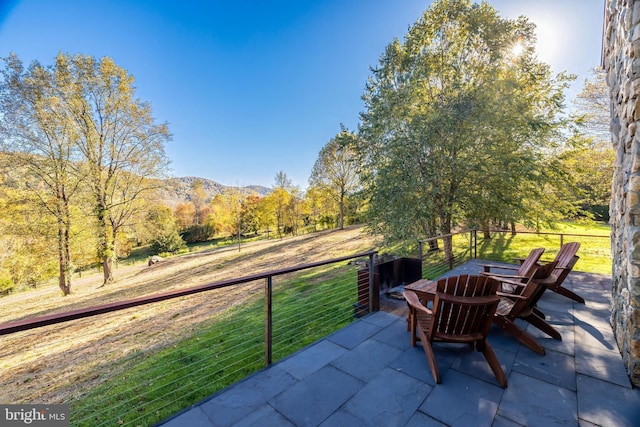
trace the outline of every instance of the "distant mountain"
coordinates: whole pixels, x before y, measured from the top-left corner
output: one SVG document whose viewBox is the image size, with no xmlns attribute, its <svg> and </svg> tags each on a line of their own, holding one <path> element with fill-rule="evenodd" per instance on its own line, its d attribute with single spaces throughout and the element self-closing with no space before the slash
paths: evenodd
<svg viewBox="0 0 640 427">
<path fill-rule="evenodd" d="M 169 206 L 175 207 L 178 203 L 184 203 L 190 201 L 191 189 L 194 181 L 198 180 L 202 181 L 204 190 L 209 200 L 218 194 L 223 194 L 235 190 L 247 195 L 251 194 L 255 194 L 262 197 L 268 195 L 272 190 L 269 188 L 257 185 L 253 185 L 241 187 L 226 186 L 209 179 L 194 177 L 179 177 L 165 180 L 165 188 L 160 191 L 160 198 L 163 203 Z"/>
</svg>

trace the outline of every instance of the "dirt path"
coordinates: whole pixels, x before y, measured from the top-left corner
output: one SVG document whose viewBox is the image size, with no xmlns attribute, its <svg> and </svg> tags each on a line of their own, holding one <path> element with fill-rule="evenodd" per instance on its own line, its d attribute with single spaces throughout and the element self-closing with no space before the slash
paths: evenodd
<svg viewBox="0 0 640 427">
<path fill-rule="evenodd" d="M 217 312 L 233 304 L 239 303 L 261 289 L 261 282 L 199 294 L 113 313 L 0 337 L 0 402 L 63 402 L 85 389 L 106 380 L 123 368 L 114 365 L 110 361 L 154 347 L 162 347 L 197 326 Z M 253 274 L 362 252 L 377 247 L 372 237 L 363 234 L 360 226 L 344 230 L 324 232 L 278 240 L 262 241 L 243 245 L 239 253 L 237 247 L 224 248 L 190 254 L 168 259 L 149 267 L 145 265 L 117 269 L 115 283 L 100 288 L 101 276 L 95 275 L 75 281 L 72 295 L 62 297 L 55 283 L 34 291 L 15 294 L 0 299 L 0 323 L 101 304 Z"/>
</svg>

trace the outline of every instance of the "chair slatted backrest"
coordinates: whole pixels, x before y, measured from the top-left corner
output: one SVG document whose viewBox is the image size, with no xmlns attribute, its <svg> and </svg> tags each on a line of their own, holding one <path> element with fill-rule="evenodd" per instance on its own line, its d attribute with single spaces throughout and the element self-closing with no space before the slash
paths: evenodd
<svg viewBox="0 0 640 427">
<path fill-rule="evenodd" d="M 531 250 L 529 254 L 523 261 L 518 270 L 516 274 L 522 276 L 529 277 L 538 266 L 538 262 L 545 250 L 544 248 L 536 248 Z"/>
<path fill-rule="evenodd" d="M 487 334 L 499 300 L 496 294 L 499 282 L 488 276 L 461 275 L 440 279 L 437 284 L 437 291 L 435 296 L 432 323 L 430 330 L 432 338 L 456 342 L 467 342 L 479 339 Z"/>
<path fill-rule="evenodd" d="M 515 292 L 524 298 L 517 298 L 510 311 L 510 313 L 515 319 L 522 311 L 530 309 L 536 305 L 546 288 L 540 283 L 549 277 L 555 271 L 556 265 L 556 260 L 536 268 L 524 287 L 521 288 L 520 292 Z"/>
<path fill-rule="evenodd" d="M 576 254 L 580 246 L 580 242 L 571 242 L 562 245 L 554 260 L 556 261 L 556 268 L 551 275 L 563 280 L 569 273 L 579 258 Z"/>
</svg>

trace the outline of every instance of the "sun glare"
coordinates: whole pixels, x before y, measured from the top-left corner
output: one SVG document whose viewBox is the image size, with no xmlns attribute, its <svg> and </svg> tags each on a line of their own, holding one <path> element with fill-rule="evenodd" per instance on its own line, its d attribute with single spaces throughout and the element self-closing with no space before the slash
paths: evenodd
<svg viewBox="0 0 640 427">
<path fill-rule="evenodd" d="M 524 48 L 523 44 L 519 41 L 516 43 L 515 43 L 511 50 L 514 57 L 517 57 L 521 55 L 524 50 Z"/>
</svg>

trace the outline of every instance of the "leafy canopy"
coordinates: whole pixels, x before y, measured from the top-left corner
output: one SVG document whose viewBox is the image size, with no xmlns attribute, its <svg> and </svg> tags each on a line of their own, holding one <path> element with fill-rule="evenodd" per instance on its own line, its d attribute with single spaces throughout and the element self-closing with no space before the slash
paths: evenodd
<svg viewBox="0 0 640 427">
<path fill-rule="evenodd" d="M 563 108 L 563 91 L 572 77 L 562 74 L 552 77 L 549 67 L 536 59 L 534 25 L 523 17 L 514 20 L 502 19 L 489 3 L 473 4 L 466 0 L 437 0 L 410 28 L 403 42 L 395 40 L 388 45 L 368 81 L 364 95 L 365 111 L 361 114 L 360 141 L 355 150 L 359 155 L 364 183 L 370 196 L 369 221 L 372 228 L 391 239 L 405 239 L 450 232 L 456 224 L 485 225 L 496 219 L 514 221 L 545 214 L 545 208 L 533 210 L 528 200 L 541 200 L 553 193 L 545 191 L 557 177 L 557 168 L 551 153 L 560 141 L 563 122 L 558 117 Z"/>
</svg>

